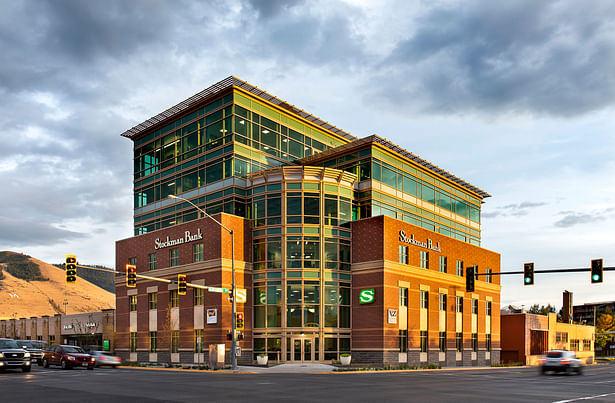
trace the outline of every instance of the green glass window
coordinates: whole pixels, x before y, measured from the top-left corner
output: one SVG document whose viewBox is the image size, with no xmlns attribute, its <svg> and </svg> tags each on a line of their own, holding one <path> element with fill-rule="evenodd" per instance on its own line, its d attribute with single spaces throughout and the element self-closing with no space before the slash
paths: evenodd
<svg viewBox="0 0 615 403">
<path fill-rule="evenodd" d="M 277 305 L 281 304 L 281 300 L 282 286 L 278 284 L 279 285 L 268 285 L 267 288 L 267 303 Z"/>
<path fill-rule="evenodd" d="M 281 306 L 267 306 L 267 326 L 270 327 L 281 327 Z"/>
<path fill-rule="evenodd" d="M 248 137 L 249 134 L 248 125 L 249 124 L 244 118 L 235 116 L 235 132 L 242 135 L 246 137 Z"/>
<path fill-rule="evenodd" d="M 289 215 L 301 215 L 302 213 L 302 207 L 301 198 L 295 197 L 287 197 L 287 210 L 286 214 Z"/>
<path fill-rule="evenodd" d="M 318 327 L 319 323 L 319 305 L 306 305 L 304 308 L 304 327 Z"/>
<path fill-rule="evenodd" d="M 266 327 L 265 322 L 265 306 L 255 306 L 254 309 L 254 327 L 257 328 L 262 328 Z"/>
<path fill-rule="evenodd" d="M 280 216 L 281 214 L 281 200 L 278 196 L 273 198 L 268 198 L 267 201 L 267 217 L 273 217 Z"/>
<path fill-rule="evenodd" d="M 324 308 L 325 318 L 325 322 L 324 326 L 327 327 L 337 327 L 338 323 L 337 322 L 338 307 L 335 305 L 326 305 Z"/>
<path fill-rule="evenodd" d="M 301 285 L 288 285 L 287 288 L 287 303 L 290 304 L 297 303 L 301 303 L 302 294 Z"/>
<path fill-rule="evenodd" d="M 338 203 L 337 198 L 333 199 L 334 198 L 325 198 L 324 203 L 324 207 L 325 225 L 337 225 L 338 223 L 337 216 L 338 218 Z"/>
<path fill-rule="evenodd" d="M 288 305 L 287 308 L 287 326 L 290 327 L 301 327 L 301 306 L 299 305 Z"/>
<path fill-rule="evenodd" d="M 386 167 L 382 167 L 382 179 L 381 181 L 385 184 L 394 188 L 396 187 L 396 172 L 391 169 Z"/>
<path fill-rule="evenodd" d="M 307 303 L 319 303 L 320 301 L 320 287 L 315 285 L 304 285 L 304 302 Z"/>
</svg>

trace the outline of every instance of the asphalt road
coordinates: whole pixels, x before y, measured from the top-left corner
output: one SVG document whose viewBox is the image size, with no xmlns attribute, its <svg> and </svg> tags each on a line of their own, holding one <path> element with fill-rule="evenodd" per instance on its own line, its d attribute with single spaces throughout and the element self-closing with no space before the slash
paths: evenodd
<svg viewBox="0 0 615 403">
<path fill-rule="evenodd" d="M 555 375 L 541 376 L 535 368 L 500 368 L 476 370 L 450 370 L 407 372 L 349 373 L 317 374 L 276 373 L 180 372 L 160 370 L 98 368 L 93 371 L 82 369 L 64 370 L 57 368 L 45 369 L 34 365 L 32 372 L 7 371 L 0 374 L 0 401 L 5 402 L 41 401 L 46 402 L 143 402 L 282 401 L 286 402 L 321 401 L 380 402 L 399 401 L 434 402 L 563 402 L 581 401 L 596 402 L 615 402 L 615 365 L 598 365 L 585 368 L 584 374 L 580 376 Z"/>
</svg>

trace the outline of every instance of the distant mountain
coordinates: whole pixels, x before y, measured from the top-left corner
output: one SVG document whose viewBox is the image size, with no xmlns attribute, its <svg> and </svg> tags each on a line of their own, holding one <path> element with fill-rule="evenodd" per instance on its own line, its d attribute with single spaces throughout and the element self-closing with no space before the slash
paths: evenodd
<svg viewBox="0 0 615 403">
<path fill-rule="evenodd" d="M 100 271 L 78 268 L 78 278 L 82 278 L 110 292 L 115 293 L 115 275 L 111 273 Z M 65 264 L 64 263 L 60 264 L 55 264 L 53 265 L 65 271 Z M 94 266 L 90 265 L 83 265 L 93 267 L 107 269 L 112 270 L 106 266 L 96 265 Z"/>
<path fill-rule="evenodd" d="M 28 318 L 33 316 L 52 315 L 65 312 L 69 314 L 99 311 L 103 309 L 115 308 L 115 294 L 108 291 L 84 279 L 83 273 L 85 269 L 79 271 L 79 277 L 76 284 L 66 284 L 64 270 L 26 255 L 8 251 L 0 252 L 0 318 Z"/>
</svg>

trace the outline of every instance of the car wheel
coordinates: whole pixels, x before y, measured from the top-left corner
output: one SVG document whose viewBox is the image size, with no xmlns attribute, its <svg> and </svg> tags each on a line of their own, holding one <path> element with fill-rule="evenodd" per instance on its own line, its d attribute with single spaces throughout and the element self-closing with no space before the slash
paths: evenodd
<svg viewBox="0 0 615 403">
<path fill-rule="evenodd" d="M 92 366 L 88 366 L 87 369 L 90 370 L 94 370 L 94 367 Z"/>
<path fill-rule="evenodd" d="M 580 365 L 577 369 L 577 373 L 578 375 L 582 375 L 583 371 L 581 366 Z"/>
<path fill-rule="evenodd" d="M 43 359 L 42 364 L 44 368 L 49 368 L 49 363 L 47 359 L 45 359 L 47 358 Z"/>
<path fill-rule="evenodd" d="M 61 365 L 62 369 L 69 369 L 69 367 L 66 360 L 63 359 L 61 362 Z"/>
<path fill-rule="evenodd" d="M 41 360 L 37 360 L 37 362 L 38 366 L 42 366 L 43 365 L 43 361 Z"/>
<path fill-rule="evenodd" d="M 571 375 L 572 373 L 572 368 L 570 367 L 566 367 L 565 374 L 567 375 Z"/>
<path fill-rule="evenodd" d="M 22 368 L 22 372 L 31 372 L 31 366 L 25 366 L 23 367 Z"/>
</svg>

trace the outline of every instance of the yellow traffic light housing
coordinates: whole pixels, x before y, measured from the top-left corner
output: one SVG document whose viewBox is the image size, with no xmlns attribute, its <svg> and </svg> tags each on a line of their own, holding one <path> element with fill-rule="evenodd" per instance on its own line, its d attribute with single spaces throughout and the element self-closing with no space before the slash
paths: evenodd
<svg viewBox="0 0 615 403">
<path fill-rule="evenodd" d="M 236 330 L 244 330 L 244 314 L 241 312 L 237 312 L 236 315 Z"/>
<path fill-rule="evenodd" d="M 187 291 L 187 276 L 184 274 L 178 274 L 178 295 L 186 295 Z"/>
<path fill-rule="evenodd" d="M 77 275 L 77 261 L 75 255 L 66 255 L 65 264 L 66 284 L 72 284 L 76 283 Z"/>
<path fill-rule="evenodd" d="M 136 267 L 135 265 L 127 264 L 126 267 L 126 286 L 131 288 L 135 288 L 136 286 L 136 278 L 137 280 L 136 273 Z"/>
</svg>

